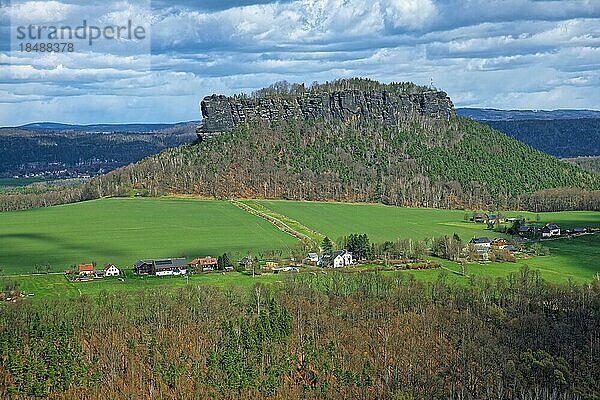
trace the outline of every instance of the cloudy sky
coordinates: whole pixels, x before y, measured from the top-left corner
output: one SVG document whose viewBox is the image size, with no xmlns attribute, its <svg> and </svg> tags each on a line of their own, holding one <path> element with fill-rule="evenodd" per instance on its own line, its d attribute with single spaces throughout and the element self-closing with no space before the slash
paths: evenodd
<svg viewBox="0 0 600 400">
<path fill-rule="evenodd" d="M 280 80 L 309 83 L 353 76 L 367 77 L 385 82 L 406 80 L 428 85 L 432 78 L 435 86 L 448 92 L 457 106 L 540 109 L 575 108 L 600 109 L 600 0 L 550 1 L 502 0 L 306 0 L 288 1 L 252 0 L 140 1 L 88 0 L 0 1 L 0 126 L 15 125 L 36 121 L 53 121 L 73 123 L 123 122 L 170 122 L 200 119 L 198 101 L 210 94 L 248 92 Z M 17 27 L 61 25 L 76 27 L 84 20 L 101 28 L 125 25 L 142 26 L 149 35 L 144 40 L 100 39 L 90 46 L 84 41 L 76 42 L 73 53 L 20 52 L 19 46 L 32 40 L 17 38 Z"/>
</svg>

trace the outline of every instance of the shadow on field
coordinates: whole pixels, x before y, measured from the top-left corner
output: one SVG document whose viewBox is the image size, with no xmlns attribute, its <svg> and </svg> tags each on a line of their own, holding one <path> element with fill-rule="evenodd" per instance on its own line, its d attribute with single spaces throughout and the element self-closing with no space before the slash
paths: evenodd
<svg viewBox="0 0 600 400">
<path fill-rule="evenodd" d="M 105 255 L 111 257 L 116 257 L 125 255 L 126 253 L 121 250 L 114 248 L 108 248 L 104 245 L 100 248 L 93 245 L 84 243 L 67 241 L 56 236 L 43 233 L 11 233 L 7 234 L 0 234 L 0 243 L 10 240 L 30 241 L 39 242 L 45 246 L 49 246 L 56 249 L 55 251 L 60 252 L 60 251 L 80 253 L 83 258 L 101 255 Z M 6 246 L 2 248 L 2 252 L 6 254 L 11 252 L 10 246 Z M 20 257 L 27 257 L 23 254 L 19 254 Z"/>
</svg>

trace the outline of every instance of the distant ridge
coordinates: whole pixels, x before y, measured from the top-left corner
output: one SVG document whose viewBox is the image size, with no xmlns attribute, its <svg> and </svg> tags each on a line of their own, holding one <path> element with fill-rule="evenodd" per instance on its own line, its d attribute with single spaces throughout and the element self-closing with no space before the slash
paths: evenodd
<svg viewBox="0 0 600 400">
<path fill-rule="evenodd" d="M 600 118 L 600 111 L 596 110 L 580 109 L 539 110 L 504 110 L 489 108 L 457 108 L 456 111 L 458 115 L 471 118 L 480 121 L 498 121 L 531 120 L 546 120 L 569 119 Z"/>
<path fill-rule="evenodd" d="M 44 129 L 68 131 L 82 131 L 95 133 L 108 132 L 128 132 L 132 133 L 139 132 L 146 132 L 157 131 L 183 125 L 200 123 L 198 121 L 184 121 L 186 122 L 170 123 L 166 123 L 162 124 L 154 123 L 116 124 L 91 124 L 87 125 L 69 124 L 50 122 L 36 122 L 22 125 L 15 128 L 30 129 Z"/>
</svg>

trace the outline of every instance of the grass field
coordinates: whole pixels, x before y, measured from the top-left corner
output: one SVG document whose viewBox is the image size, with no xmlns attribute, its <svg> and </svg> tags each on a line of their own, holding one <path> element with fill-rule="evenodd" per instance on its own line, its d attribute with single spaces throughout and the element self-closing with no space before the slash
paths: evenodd
<svg viewBox="0 0 600 400">
<path fill-rule="evenodd" d="M 485 230 L 485 224 L 477 224 L 464 221 L 465 210 L 450 210 L 394 207 L 377 204 L 356 204 L 282 201 L 257 201 L 270 209 L 298 221 L 310 228 L 329 236 L 333 240 L 351 233 L 367 233 L 372 241 L 392 240 L 398 238 L 424 239 L 428 237 L 457 234 L 462 238 L 467 240 L 478 235 L 490 235 L 490 232 Z M 505 216 L 518 217 L 525 217 L 536 221 L 538 214 L 541 222 L 555 222 L 566 228 L 583 225 L 600 227 L 600 212 L 569 212 L 553 213 L 505 212 Z"/>
<path fill-rule="evenodd" d="M 268 222 L 237 207 L 227 201 L 168 198 L 139 198 L 135 199 L 108 199 L 22 212 L 0 213 L 0 266 L 4 275 L 33 272 L 35 264 L 50 263 L 55 271 L 62 271 L 71 265 L 83 262 L 95 261 L 99 264 L 111 262 L 128 269 L 139 258 L 218 255 L 227 252 L 239 255 L 277 249 L 284 251 L 296 243 L 296 239 L 280 231 Z M 392 240 L 399 237 L 418 239 L 457 233 L 466 241 L 474 236 L 498 234 L 486 230 L 484 225 L 462 221 L 466 212 L 457 210 L 411 209 L 372 204 L 350 204 L 282 201 L 251 201 L 294 227 L 328 235 L 333 239 L 351 233 L 367 233 L 372 241 Z M 501 277 L 517 271 L 525 265 L 539 270 L 543 277 L 553 282 L 563 282 L 569 279 L 580 282 L 588 281 L 600 271 L 600 234 L 570 239 L 545 241 L 543 245 L 550 248 L 551 255 L 520 260 L 516 263 L 468 264 L 468 274 Z M 18 277 L 22 290 L 41 296 L 69 296 L 117 289 L 130 290 L 159 286 L 180 286 L 188 283 L 183 277 L 143 278 L 128 278 L 125 283 L 109 279 L 75 284 L 67 282 L 61 275 Z M 600 227 L 600 212 L 569 212 L 537 214 L 520 212 L 506 214 L 512 216 L 522 216 L 542 222 L 555 221 L 565 228 L 576 226 Z M 206 283 L 218 285 L 251 285 L 257 280 L 240 274 L 209 274 L 191 277 L 190 283 Z M 440 270 L 404 272 L 429 281 L 437 279 Z M 460 267 L 455 263 L 442 261 L 450 271 L 459 271 Z M 279 279 L 277 275 L 259 277 L 264 282 L 273 283 Z M 450 274 L 452 281 L 468 281 L 463 277 Z"/>
<path fill-rule="evenodd" d="M 475 236 L 500 236 L 496 233 L 486 230 L 486 225 L 463 221 L 465 212 L 460 210 L 416 209 L 393 207 L 377 204 L 355 204 L 281 201 L 259 201 L 263 206 L 294 219 L 309 227 L 329 236 L 333 240 L 350 233 L 367 233 L 372 241 L 394 240 L 396 238 L 424 239 L 436 236 L 457 234 L 466 241 Z M 576 281 L 589 281 L 595 274 L 600 273 L 600 235 L 595 235 L 569 239 L 545 241 L 544 246 L 549 247 L 551 255 L 546 257 L 535 257 L 513 263 L 503 263 L 473 264 L 469 266 L 470 273 L 495 276 L 505 276 L 512 272 L 516 272 L 525 265 L 539 270 L 544 278 L 557 282 L 571 278 Z M 564 212 L 550 213 L 508 212 L 504 215 L 515 217 L 524 217 L 533 221 L 548 222 L 555 222 L 565 229 L 577 226 L 600 227 L 600 212 Z M 459 267 L 455 265 L 451 268 L 458 271 Z"/>
<path fill-rule="evenodd" d="M 284 249 L 295 244 L 295 239 L 278 230 L 266 221 L 246 213 L 226 201 L 207 201 L 167 198 L 163 199 L 104 199 L 69 205 L 19 212 L 0 213 L 0 265 L 3 269 L 4 274 L 32 272 L 36 264 L 49 263 L 54 271 L 63 271 L 72 264 L 95 261 L 100 265 L 110 262 L 122 266 L 131 266 L 139 259 L 183 256 L 192 257 L 221 254 L 225 252 L 242 255 L 272 249 Z"/>
<path fill-rule="evenodd" d="M 95 296 L 104 291 L 117 291 L 134 292 L 138 290 L 166 287 L 173 288 L 189 285 L 196 285 L 207 284 L 225 288 L 230 287 L 241 287 L 250 286 L 256 283 L 273 284 L 280 284 L 282 277 L 278 275 L 262 275 L 254 277 L 236 272 L 229 272 L 225 274 L 216 273 L 193 275 L 186 279 L 186 277 L 140 277 L 132 276 L 128 277 L 122 282 L 115 278 L 98 279 L 86 282 L 71 283 L 61 274 L 39 275 L 26 276 L 12 279 L 18 279 L 20 290 L 27 294 L 33 293 L 35 299 L 59 297 L 72 298 L 81 294 Z"/>
</svg>

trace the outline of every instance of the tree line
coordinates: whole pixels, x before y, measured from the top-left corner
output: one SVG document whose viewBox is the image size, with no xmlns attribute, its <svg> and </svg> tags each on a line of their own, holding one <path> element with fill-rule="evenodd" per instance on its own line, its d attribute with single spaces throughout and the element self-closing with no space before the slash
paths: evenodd
<svg viewBox="0 0 600 400">
<path fill-rule="evenodd" d="M 535 150 L 483 125 L 464 118 L 456 118 L 446 121 L 415 117 L 401 121 L 395 126 L 389 126 L 373 121 L 280 121 L 270 124 L 263 121 L 253 121 L 235 128 L 230 132 L 201 142 L 172 149 L 99 177 L 67 193 L 49 193 L 38 196 L 16 195 L 0 196 L 0 210 L 8 210 L 55 204 L 63 197 L 63 203 L 107 196 L 130 196 L 133 192 L 155 197 L 171 193 L 196 194 L 216 198 L 269 198 L 324 201 L 376 202 L 399 206 L 474 209 L 530 209 L 537 211 L 575 209 L 600 210 L 600 177 Z"/>
<path fill-rule="evenodd" d="M 550 284 L 527 268 L 506 278 L 471 278 L 468 283 L 454 283 L 444 270 L 433 282 L 416 281 L 411 274 L 396 272 L 305 274 L 283 275 L 281 284 L 226 288 L 192 285 L 176 289 L 147 289 L 134 293 L 104 292 L 95 297 L 23 301 L 0 306 L 0 397 L 4 398 L 204 398 L 241 399 L 260 398 L 283 399 L 291 398 L 510 399 L 595 399 L 600 391 L 600 279 L 584 284 Z"/>
</svg>

